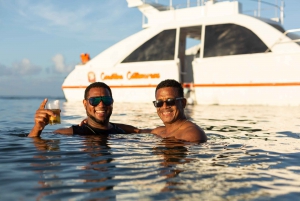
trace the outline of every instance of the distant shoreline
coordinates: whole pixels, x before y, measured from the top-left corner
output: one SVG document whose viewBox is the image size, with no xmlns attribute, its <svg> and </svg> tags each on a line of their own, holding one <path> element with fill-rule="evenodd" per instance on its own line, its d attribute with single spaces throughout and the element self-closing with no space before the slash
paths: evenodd
<svg viewBox="0 0 300 201">
<path fill-rule="evenodd" d="M 12 96 L 14 95 L 8 96 L 4 95 L 0 95 L 0 99 L 44 99 L 46 98 L 51 99 L 66 100 L 65 97 L 61 96 L 47 96 L 49 97 L 43 96 Z"/>
</svg>

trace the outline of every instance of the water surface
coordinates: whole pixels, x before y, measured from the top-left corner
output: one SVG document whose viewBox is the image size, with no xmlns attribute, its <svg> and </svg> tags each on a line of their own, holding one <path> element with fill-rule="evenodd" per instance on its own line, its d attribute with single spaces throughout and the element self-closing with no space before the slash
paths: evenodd
<svg viewBox="0 0 300 201">
<path fill-rule="evenodd" d="M 40 138 L 25 138 L 33 125 L 34 113 L 43 99 L 37 98 L 2 98 L 0 100 L 0 110 L 1 114 L 0 125 L 1 140 L 0 149 L 0 200 L 297 200 L 300 195 L 300 150 L 299 146 L 300 130 L 300 107 L 240 106 L 209 106 L 199 105 L 187 107 L 186 113 L 190 120 L 201 126 L 208 135 L 208 142 L 201 144 L 162 139 L 151 134 L 125 135 L 112 135 L 105 139 L 94 136 L 70 136 L 58 135 L 51 132 L 57 128 L 78 124 L 86 116 L 82 103 L 71 103 L 61 100 L 62 112 L 62 124 L 53 126 L 47 126 Z M 155 112 L 155 108 L 150 104 L 115 103 L 113 114 L 111 118 L 112 122 L 129 124 L 142 128 L 153 128 L 162 124 Z"/>
</svg>

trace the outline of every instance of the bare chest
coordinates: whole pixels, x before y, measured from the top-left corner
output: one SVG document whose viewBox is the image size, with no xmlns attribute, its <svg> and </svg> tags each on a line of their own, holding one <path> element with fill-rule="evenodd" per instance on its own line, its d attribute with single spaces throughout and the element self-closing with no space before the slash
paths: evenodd
<svg viewBox="0 0 300 201">
<path fill-rule="evenodd" d="M 173 130 L 169 131 L 165 128 L 163 129 L 161 129 L 158 133 L 158 135 L 162 137 L 163 138 L 165 138 L 176 137 L 177 135 L 180 131 L 181 130 L 171 131 Z"/>
</svg>

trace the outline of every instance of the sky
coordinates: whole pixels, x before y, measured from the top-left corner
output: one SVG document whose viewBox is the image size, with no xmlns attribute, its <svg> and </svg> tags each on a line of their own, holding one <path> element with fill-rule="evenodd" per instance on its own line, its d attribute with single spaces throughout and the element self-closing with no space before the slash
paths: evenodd
<svg viewBox="0 0 300 201">
<path fill-rule="evenodd" d="M 11 0 L 0 0 L 0 96 L 63 97 L 63 92 L 61 86 L 65 78 L 74 68 L 80 61 L 80 53 L 89 53 L 91 58 L 96 56 L 109 47 L 123 39 L 141 30 L 142 30 L 142 15 L 137 8 L 128 8 L 127 0 Z M 286 29 L 291 29 L 300 28 L 300 0 L 285 0 L 285 15 L 283 27 Z M 244 4 L 242 9 L 246 10 L 248 6 L 255 9 L 258 4 L 252 0 L 239 0 Z M 173 0 L 173 5 L 186 3 L 188 0 Z M 169 0 L 153 0 L 164 4 L 168 4 Z M 282 0 L 262 0 L 273 4 Z M 263 5 L 262 8 L 270 8 Z M 192 2 L 197 0 L 189 0 Z"/>
</svg>

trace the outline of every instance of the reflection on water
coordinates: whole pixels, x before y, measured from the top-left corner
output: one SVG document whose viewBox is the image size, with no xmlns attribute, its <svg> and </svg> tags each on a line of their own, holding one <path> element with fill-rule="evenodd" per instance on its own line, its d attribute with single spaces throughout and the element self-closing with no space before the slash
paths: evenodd
<svg viewBox="0 0 300 201">
<path fill-rule="evenodd" d="M 63 103 L 62 112 L 62 124 L 57 126 L 48 126 L 41 138 L 25 138 L 23 133 L 28 133 L 33 122 L 34 111 L 26 111 L 26 104 L 33 104 L 29 103 L 23 102 L 18 108 L 16 103 L 12 102 L 8 108 L 0 108 L 3 114 L 9 118 L 1 120 L 0 171 L 0 194 L 1 200 L 21 200 L 25 198 L 29 200 L 271 200 L 297 200 L 300 195 L 299 191 L 300 183 L 300 150 L 299 146 L 300 130 L 300 107 L 237 106 L 188 106 L 186 113 L 189 118 L 204 128 L 210 141 L 201 144 L 162 139 L 150 134 L 128 135 L 112 135 L 107 138 L 100 138 L 96 136 L 71 136 L 55 135 L 50 131 L 58 127 L 66 127 L 79 122 L 85 117 L 82 103 Z M 155 112 L 155 108 L 150 104 L 143 104 L 115 103 L 113 114 L 111 118 L 112 122 L 128 123 L 143 128 L 152 128 L 162 124 Z M 15 121 L 11 121 L 13 116 L 12 111 L 17 114 L 25 110 Z"/>
</svg>

